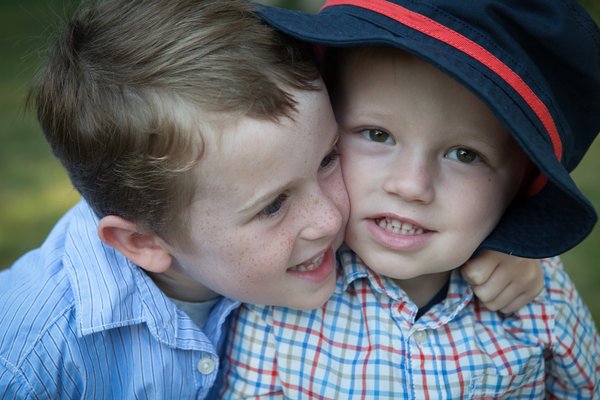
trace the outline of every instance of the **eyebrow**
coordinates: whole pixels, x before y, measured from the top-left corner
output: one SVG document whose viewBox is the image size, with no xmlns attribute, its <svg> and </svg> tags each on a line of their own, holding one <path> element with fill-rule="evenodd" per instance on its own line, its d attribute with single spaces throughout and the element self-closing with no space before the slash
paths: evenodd
<svg viewBox="0 0 600 400">
<path fill-rule="evenodd" d="M 261 195 L 255 199 L 252 199 L 247 207 L 242 208 L 239 212 L 241 214 L 245 214 L 251 211 L 253 212 L 263 208 L 273 200 L 275 199 L 277 195 L 284 192 L 293 182 L 287 182 Z M 336 146 L 340 136 L 339 125 L 336 133 L 328 148 L 328 153 Z"/>
</svg>

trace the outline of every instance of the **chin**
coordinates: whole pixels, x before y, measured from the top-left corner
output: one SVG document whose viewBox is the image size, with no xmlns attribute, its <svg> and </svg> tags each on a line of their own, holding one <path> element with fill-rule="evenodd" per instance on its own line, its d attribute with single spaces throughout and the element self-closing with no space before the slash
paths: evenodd
<svg viewBox="0 0 600 400">
<path fill-rule="evenodd" d="M 296 304 L 287 307 L 302 310 L 308 310 L 318 308 L 327 302 L 333 293 L 335 288 L 335 284 L 330 288 L 332 289 L 322 293 L 321 292 L 308 295 L 305 299 L 310 299 L 310 301 L 305 301 L 300 304 Z"/>
</svg>

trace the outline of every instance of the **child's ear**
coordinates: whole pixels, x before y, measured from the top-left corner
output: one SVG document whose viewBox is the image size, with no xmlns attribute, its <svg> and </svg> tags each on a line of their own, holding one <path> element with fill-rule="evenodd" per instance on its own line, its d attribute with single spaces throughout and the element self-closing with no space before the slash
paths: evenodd
<svg viewBox="0 0 600 400">
<path fill-rule="evenodd" d="M 110 215 L 101 219 L 98 228 L 98 234 L 102 242 L 114 248 L 120 252 L 131 261 L 143 269 L 149 272 L 159 273 L 167 271 L 171 265 L 172 257 L 168 249 L 165 244 L 156 234 L 145 232 L 136 224 L 117 216 Z"/>
</svg>

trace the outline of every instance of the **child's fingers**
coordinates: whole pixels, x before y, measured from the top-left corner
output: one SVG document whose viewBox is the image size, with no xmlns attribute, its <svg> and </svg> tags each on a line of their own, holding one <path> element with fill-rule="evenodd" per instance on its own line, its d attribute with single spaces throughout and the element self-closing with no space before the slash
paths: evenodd
<svg viewBox="0 0 600 400">
<path fill-rule="evenodd" d="M 487 282 L 482 285 L 473 287 L 474 293 L 484 304 L 488 308 L 493 311 L 500 311 L 506 314 L 512 313 L 526 305 L 535 299 L 543 289 L 543 280 L 535 270 L 524 269 L 522 278 L 517 281 L 513 280 L 506 281 L 507 277 L 497 274 L 492 275 Z"/>
<path fill-rule="evenodd" d="M 500 311 L 505 314 L 510 314 L 515 312 L 526 305 L 531 301 L 529 296 L 524 294 L 522 294 L 514 299 L 514 300 L 507 305 L 498 309 Z"/>
<path fill-rule="evenodd" d="M 493 273 L 498 264 L 498 262 L 494 256 L 494 252 L 486 251 L 482 251 L 479 256 L 467 261 L 461 270 L 464 279 L 470 284 L 474 286 L 481 285 L 487 281 Z"/>
<path fill-rule="evenodd" d="M 487 308 L 493 311 L 500 311 L 505 312 L 505 310 L 511 309 L 516 306 L 519 306 L 523 300 L 523 294 L 516 285 L 509 284 L 499 290 L 497 287 L 490 288 L 485 285 L 479 287 L 475 287 L 474 291 L 478 298 L 480 298 Z M 521 305 L 528 304 L 526 302 Z"/>
<path fill-rule="evenodd" d="M 473 286 L 474 293 L 484 304 L 487 307 L 494 311 L 498 310 L 502 307 L 506 306 L 518 293 L 516 293 L 512 290 L 510 290 L 511 286 L 509 281 L 505 281 L 503 276 L 497 274 L 492 276 L 482 285 Z"/>
<path fill-rule="evenodd" d="M 474 293 L 483 303 L 486 307 L 493 311 L 501 311 L 505 313 L 513 312 L 532 301 L 541 291 L 543 287 L 543 274 L 540 267 L 540 261 L 510 256 L 492 251 L 482 251 L 478 256 L 466 263 L 461 270 L 463 276 L 473 287 Z"/>
</svg>

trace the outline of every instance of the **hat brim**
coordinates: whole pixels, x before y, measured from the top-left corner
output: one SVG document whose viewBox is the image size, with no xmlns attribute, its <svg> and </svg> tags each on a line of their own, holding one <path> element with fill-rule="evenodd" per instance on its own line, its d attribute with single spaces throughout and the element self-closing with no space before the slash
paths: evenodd
<svg viewBox="0 0 600 400">
<path fill-rule="evenodd" d="M 480 247 L 525 257 L 540 258 L 561 254 L 578 244 L 590 233 L 596 223 L 597 217 L 593 207 L 577 187 L 566 169 L 556 157 L 541 157 L 540 154 L 553 154 L 554 150 L 541 123 L 524 101 L 507 84 L 488 68 L 467 55 L 430 37 L 375 13 L 366 20 L 363 11 L 357 11 L 355 7 L 337 6 L 334 13 L 326 9 L 317 14 L 266 6 L 262 6 L 259 13 L 262 19 L 275 28 L 291 36 L 306 42 L 335 47 L 388 46 L 400 48 L 430 62 L 468 87 L 486 103 L 504 124 L 531 160 L 548 179 L 543 189 L 534 195 L 515 202 L 506 212 L 496 228 Z"/>
</svg>

